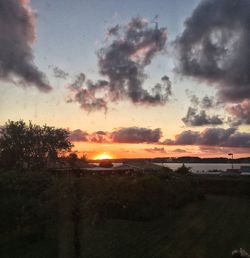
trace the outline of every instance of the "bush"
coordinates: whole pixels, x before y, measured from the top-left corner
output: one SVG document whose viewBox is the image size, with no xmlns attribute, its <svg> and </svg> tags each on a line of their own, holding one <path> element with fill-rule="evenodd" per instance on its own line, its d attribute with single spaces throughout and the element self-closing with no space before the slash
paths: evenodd
<svg viewBox="0 0 250 258">
<path fill-rule="evenodd" d="M 94 224 L 100 223 L 105 219 L 120 219 L 146 221 L 158 218 L 166 213 L 171 209 L 178 208 L 191 201 L 196 200 L 199 193 L 197 186 L 189 178 L 173 173 L 169 176 L 165 176 L 162 174 L 148 174 L 140 177 L 122 176 L 98 176 L 90 175 L 82 177 L 77 177 L 72 174 L 58 177 L 55 177 L 51 174 L 45 171 L 41 172 L 37 171 L 32 172 L 12 171 L 0 173 L 0 199 L 1 203 L 0 222 L 0 242 L 6 246 L 10 246 L 14 243 L 28 243 L 32 240 L 30 246 L 34 246 L 36 241 L 41 241 L 38 243 L 49 243 L 53 250 L 48 252 L 68 253 L 70 257 L 75 257 L 79 249 L 80 234 L 83 234 L 82 227 L 83 223 Z M 20 257 L 14 253 L 12 257 Z"/>
<path fill-rule="evenodd" d="M 48 195 L 48 189 L 53 185 L 53 179 L 51 175 L 47 173 L 42 172 L 31 173 L 10 171 L 12 172 L 2 172 L 0 175 L 0 198 L 1 202 L 0 223 L 0 227 L 1 231 L 21 233 L 34 233 L 38 231 L 41 232 L 47 223 L 47 220 L 51 218 L 47 208 L 51 198 Z"/>
<path fill-rule="evenodd" d="M 190 167 L 186 167 L 184 163 L 183 164 L 183 165 L 177 169 L 176 170 L 175 172 L 181 174 L 186 175 L 190 174 L 191 170 L 191 168 Z"/>
<path fill-rule="evenodd" d="M 80 179 L 80 189 L 83 189 L 81 205 L 85 208 L 84 214 L 93 214 L 90 216 L 97 216 L 101 218 L 114 218 L 134 220 L 150 220 L 163 215 L 169 209 L 180 207 L 193 200 L 200 199 L 201 193 L 195 183 L 187 178 L 183 179 L 181 176 L 173 177 L 163 177 L 162 175 L 155 174 L 157 175 L 147 175 L 139 177 L 128 177 L 112 176 L 108 177 L 90 176 Z"/>
</svg>

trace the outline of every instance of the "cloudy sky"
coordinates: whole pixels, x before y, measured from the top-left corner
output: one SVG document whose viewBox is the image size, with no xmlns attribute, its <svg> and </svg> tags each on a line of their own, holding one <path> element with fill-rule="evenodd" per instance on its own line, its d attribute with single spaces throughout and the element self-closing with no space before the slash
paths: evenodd
<svg viewBox="0 0 250 258">
<path fill-rule="evenodd" d="M 168 0 L 126 0 L 52 0 L 0 0 L 0 123 L 4 124 L 8 120 L 31 120 L 35 123 L 67 128 L 71 133 L 70 137 L 79 153 L 85 152 L 91 159 L 102 153 L 116 157 L 151 157 L 192 155 L 197 156 L 224 156 L 233 151 L 238 157 L 250 155 L 250 0 L 178 0 L 174 1 Z"/>
</svg>

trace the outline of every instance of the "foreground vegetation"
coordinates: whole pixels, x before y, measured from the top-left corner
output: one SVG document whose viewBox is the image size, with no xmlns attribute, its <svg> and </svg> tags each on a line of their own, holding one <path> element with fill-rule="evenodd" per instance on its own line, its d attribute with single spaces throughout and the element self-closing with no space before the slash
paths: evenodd
<svg viewBox="0 0 250 258">
<path fill-rule="evenodd" d="M 67 151 L 73 146 L 69 140 L 69 133 L 66 129 L 51 127 L 46 125 L 42 126 L 36 125 L 30 122 L 27 124 L 21 120 L 19 121 L 9 121 L 5 123 L 5 125 L 0 127 L 0 167 L 7 169 L 18 169 L 22 168 L 31 169 L 38 169 L 45 168 L 49 162 L 55 162 L 58 158 L 59 153 Z"/>
<path fill-rule="evenodd" d="M 137 177 L 129 176 L 95 176 L 91 175 L 78 178 L 71 175 L 56 177 L 49 173 L 24 171 L 14 172 L 8 171 L 0 173 L 0 193 L 1 205 L 0 222 L 1 238 L 0 245 L 7 257 L 53 257 L 81 257 L 82 252 L 85 252 L 85 246 L 82 242 L 82 234 L 91 228 L 97 228 L 104 225 L 108 220 L 117 219 L 128 221 L 147 222 L 168 216 L 170 211 L 183 206 L 202 197 L 196 183 L 184 176 L 173 173 L 141 176 Z M 30 256 L 26 252 L 31 252 Z"/>
<path fill-rule="evenodd" d="M 57 177 L 48 172 L 5 171 L 0 173 L 0 197 L 1 201 L 0 224 L 0 249 L 1 257 L 33 258 L 76 257 L 114 257 L 175 258 L 179 257 L 206 258 L 214 257 L 229 258 L 232 250 L 242 247 L 250 251 L 249 218 L 250 214 L 249 197 L 246 185 L 250 185 L 248 180 L 232 179 L 225 180 L 213 178 L 202 179 L 172 172 L 133 177 L 119 176 L 91 176 L 77 177 L 68 175 Z M 230 197 L 229 190 L 232 185 L 236 185 Z M 207 193 L 205 200 L 202 192 Z M 218 189 L 222 189 L 218 196 Z"/>
<path fill-rule="evenodd" d="M 249 199 L 243 197 L 213 196 L 208 195 L 206 200 L 193 203 L 180 209 L 170 211 L 167 217 L 150 222 L 138 222 L 115 220 L 109 220 L 104 224 L 97 228 L 89 227 L 85 228 L 84 234 L 82 238 L 82 243 L 85 244 L 83 251 L 83 257 L 128 257 L 135 258 L 139 257 L 150 258 L 214 258 L 230 258 L 232 250 L 242 247 L 250 251 L 250 230 L 249 232 L 250 222 L 249 218 L 250 212 Z"/>
</svg>

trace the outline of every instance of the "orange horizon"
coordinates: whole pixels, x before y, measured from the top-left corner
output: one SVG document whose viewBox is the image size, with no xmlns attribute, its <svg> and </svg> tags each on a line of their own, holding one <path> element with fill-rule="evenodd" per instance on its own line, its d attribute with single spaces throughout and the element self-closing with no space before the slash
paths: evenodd
<svg viewBox="0 0 250 258">
<path fill-rule="evenodd" d="M 78 156 L 78 157 L 82 157 L 84 154 L 88 159 L 92 160 L 113 159 L 137 159 L 150 158 L 148 159 L 155 158 L 174 158 L 190 156 L 188 157 L 212 158 L 229 158 L 227 153 L 222 153 L 217 155 L 213 153 L 205 153 L 207 154 L 199 153 L 188 152 L 182 153 L 178 153 L 180 154 L 168 152 L 164 154 L 156 153 L 157 154 L 147 153 L 127 153 L 107 151 L 81 151 L 75 150 Z M 249 153 L 242 153 L 240 154 L 234 153 L 234 159 L 242 158 L 246 158 L 250 157 Z"/>
</svg>

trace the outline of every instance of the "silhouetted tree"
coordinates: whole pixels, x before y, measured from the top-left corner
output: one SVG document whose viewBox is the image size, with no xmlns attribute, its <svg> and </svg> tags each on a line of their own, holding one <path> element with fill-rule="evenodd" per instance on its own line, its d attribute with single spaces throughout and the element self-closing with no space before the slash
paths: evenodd
<svg viewBox="0 0 250 258">
<path fill-rule="evenodd" d="M 68 157 L 68 161 L 71 167 L 75 167 L 76 163 L 78 159 L 78 157 L 76 153 L 70 153 Z"/>
<path fill-rule="evenodd" d="M 30 122 L 27 124 L 21 120 L 16 122 L 12 121 L 8 121 L 1 129 L 0 136 L 0 155 L 2 166 L 6 168 L 41 168 L 45 166 L 48 161 L 52 161 L 56 160 L 59 152 L 65 150 L 69 150 L 72 146 L 68 139 L 69 132 L 65 129 L 50 127 L 46 125 L 43 126 L 35 125 Z"/>
<path fill-rule="evenodd" d="M 88 162 L 88 158 L 86 154 L 83 154 L 80 158 L 81 161 L 87 163 Z"/>
<path fill-rule="evenodd" d="M 112 161 L 108 160 L 102 160 L 101 162 L 100 160 L 99 166 L 105 168 L 112 168 L 113 166 L 113 165 Z"/>
<path fill-rule="evenodd" d="M 183 175 L 188 174 L 189 174 L 191 170 L 191 168 L 190 167 L 186 167 L 184 163 L 183 164 L 181 167 L 177 168 L 175 172 L 182 174 L 185 174 Z"/>
</svg>

